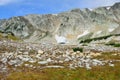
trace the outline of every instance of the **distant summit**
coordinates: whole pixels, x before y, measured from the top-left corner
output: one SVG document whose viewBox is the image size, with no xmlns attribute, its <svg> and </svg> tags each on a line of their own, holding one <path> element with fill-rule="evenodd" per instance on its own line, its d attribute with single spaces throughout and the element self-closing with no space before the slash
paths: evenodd
<svg viewBox="0 0 120 80">
<path fill-rule="evenodd" d="M 77 8 L 78 9 L 75 9 L 57 14 L 38 15 L 29 15 L 23 16 L 13 17 L 9 19 L 0 20 L 0 32 L 8 34 L 9 33 L 15 34 L 13 35 L 17 37 L 18 37 L 24 41 L 31 42 L 40 42 L 49 41 L 55 43 L 63 43 L 76 44 L 79 42 L 78 39 L 81 40 L 92 38 L 109 35 L 114 34 L 120 34 L 120 31 L 118 30 L 120 27 L 120 3 L 115 3 L 113 6 L 101 7 L 93 9 L 88 9 L 86 8 L 81 10 Z M 56 37 L 57 35 L 57 39 Z M 61 38 L 61 42 L 60 40 Z"/>
</svg>

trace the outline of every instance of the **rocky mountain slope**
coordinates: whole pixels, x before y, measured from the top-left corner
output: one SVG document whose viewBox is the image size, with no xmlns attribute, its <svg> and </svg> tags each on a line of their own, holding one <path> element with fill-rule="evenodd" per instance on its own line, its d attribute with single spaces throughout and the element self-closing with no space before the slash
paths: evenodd
<svg viewBox="0 0 120 80">
<path fill-rule="evenodd" d="M 103 36 L 109 35 L 112 34 L 120 34 L 120 3 L 117 3 L 112 6 L 102 7 L 96 8 L 92 10 L 93 9 L 85 9 L 79 10 L 81 9 L 75 9 L 57 14 L 52 14 L 40 15 L 32 14 L 30 15 L 13 17 L 9 19 L 0 20 L 0 32 L 3 33 L 11 34 L 25 41 L 30 42 L 38 42 L 49 41 L 55 43 L 66 43 L 75 44 L 79 42 L 78 39 L 81 40 Z"/>
</svg>

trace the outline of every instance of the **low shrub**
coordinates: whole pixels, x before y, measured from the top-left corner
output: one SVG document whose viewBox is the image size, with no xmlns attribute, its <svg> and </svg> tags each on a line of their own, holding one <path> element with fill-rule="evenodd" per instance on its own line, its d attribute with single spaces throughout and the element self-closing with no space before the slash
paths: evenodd
<svg viewBox="0 0 120 80">
<path fill-rule="evenodd" d="M 115 44 L 114 47 L 120 47 L 120 44 Z"/>
<path fill-rule="evenodd" d="M 108 45 L 116 47 L 120 47 L 120 43 L 116 43 L 112 42 L 107 44 L 106 45 L 110 46 Z"/>
<path fill-rule="evenodd" d="M 115 36 L 120 36 L 120 34 L 109 34 L 111 35 L 104 36 L 93 38 L 80 41 L 80 43 L 90 43 L 92 41 L 100 40 L 110 38 L 108 37 Z"/>
<path fill-rule="evenodd" d="M 83 52 L 83 48 L 75 47 L 77 48 L 73 48 L 73 50 L 74 52 L 78 51 Z"/>
</svg>

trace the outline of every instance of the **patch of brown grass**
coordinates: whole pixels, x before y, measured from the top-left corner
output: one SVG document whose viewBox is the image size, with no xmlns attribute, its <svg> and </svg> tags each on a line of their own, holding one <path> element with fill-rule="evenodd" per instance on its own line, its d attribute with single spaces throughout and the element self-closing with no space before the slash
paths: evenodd
<svg viewBox="0 0 120 80">
<path fill-rule="evenodd" d="M 29 70 L 27 70 L 23 72 L 14 72 L 10 74 L 7 78 L 7 80 L 120 80 L 120 62 L 118 63 L 119 62 L 115 63 L 115 67 L 111 67 L 106 65 L 107 66 L 101 66 L 93 67 L 92 70 L 86 70 L 85 68 L 69 69 L 64 69 L 66 68 L 60 69 L 54 69 L 54 68 L 39 70 L 40 69 L 36 70 L 31 69 L 33 70 L 31 70 L 27 68 Z"/>
<path fill-rule="evenodd" d="M 120 54 L 116 53 L 102 53 L 102 55 L 100 56 L 94 57 L 94 58 L 107 60 L 120 60 Z M 117 55 L 114 55 L 115 54 Z"/>
</svg>

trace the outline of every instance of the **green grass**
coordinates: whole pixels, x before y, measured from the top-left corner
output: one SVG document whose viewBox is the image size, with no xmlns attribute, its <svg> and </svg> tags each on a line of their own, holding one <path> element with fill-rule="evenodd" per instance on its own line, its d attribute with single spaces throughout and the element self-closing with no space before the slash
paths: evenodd
<svg viewBox="0 0 120 80">
<path fill-rule="evenodd" d="M 10 34 L 7 34 L 7 36 L 3 36 L 2 32 L 1 34 L 0 32 L 0 39 L 5 39 L 17 41 L 20 40 L 20 39 Z"/>
<path fill-rule="evenodd" d="M 11 40 L 18 41 L 16 40 L 20 40 L 20 39 L 14 36 L 10 35 L 8 35 L 7 38 Z"/>
<path fill-rule="evenodd" d="M 3 37 L 1 33 L 0 34 L 0 39 L 2 39 L 2 37 Z"/>
</svg>

